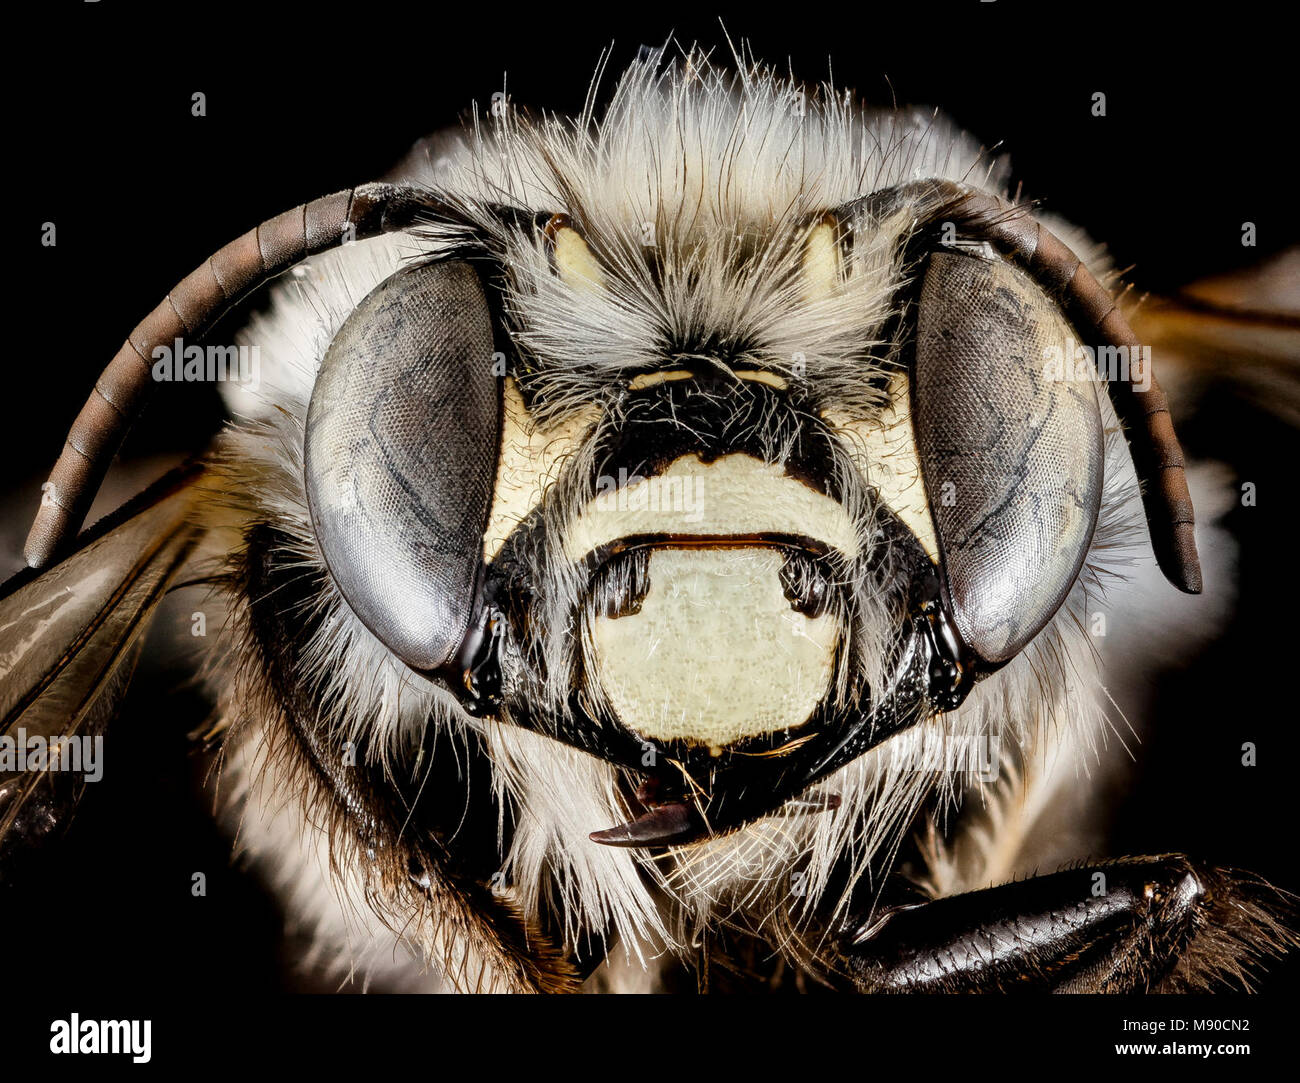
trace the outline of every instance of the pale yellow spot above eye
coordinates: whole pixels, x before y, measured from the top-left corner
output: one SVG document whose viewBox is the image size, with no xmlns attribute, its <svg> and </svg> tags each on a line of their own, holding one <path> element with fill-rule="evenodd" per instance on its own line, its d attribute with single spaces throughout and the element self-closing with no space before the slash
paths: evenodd
<svg viewBox="0 0 1300 1083">
<path fill-rule="evenodd" d="M 632 378 L 629 382 L 629 389 L 635 391 L 658 385 L 666 382 L 670 382 L 693 378 L 694 374 L 691 370 L 666 370 L 640 374 Z"/>
<path fill-rule="evenodd" d="M 591 291 L 602 290 L 605 284 L 604 272 L 581 235 L 572 227 L 564 226 L 555 230 L 551 238 L 553 257 L 556 269 L 561 279 L 573 288 Z"/>
<path fill-rule="evenodd" d="M 810 230 L 802 258 L 803 286 L 804 299 L 808 301 L 816 301 L 832 296 L 839 283 L 841 272 L 841 258 L 835 227 L 831 221 L 824 220 Z"/>
</svg>

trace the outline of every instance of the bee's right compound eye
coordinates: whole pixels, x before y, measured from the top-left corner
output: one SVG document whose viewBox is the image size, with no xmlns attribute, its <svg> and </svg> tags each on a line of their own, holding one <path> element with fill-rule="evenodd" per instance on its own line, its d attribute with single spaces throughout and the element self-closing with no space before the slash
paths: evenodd
<svg viewBox="0 0 1300 1083">
<path fill-rule="evenodd" d="M 424 264 L 397 272 L 374 289 L 350 315 L 326 351 L 312 394 L 305 435 L 306 490 L 318 545 L 341 594 L 364 625 L 405 663 L 424 673 L 444 671 L 454 662 L 481 610 L 483 536 L 490 509 L 501 427 L 501 389 L 494 367 L 494 320 L 477 270 L 463 260 Z"/>
</svg>

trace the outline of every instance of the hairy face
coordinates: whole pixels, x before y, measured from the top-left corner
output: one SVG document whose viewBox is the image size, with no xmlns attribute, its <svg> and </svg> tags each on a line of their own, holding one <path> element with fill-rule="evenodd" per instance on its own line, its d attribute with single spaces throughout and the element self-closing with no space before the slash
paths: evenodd
<svg viewBox="0 0 1300 1083">
<path fill-rule="evenodd" d="M 785 110 L 789 86 L 761 73 L 730 81 L 705 69 L 659 78 L 651 65 L 628 73 L 602 123 L 506 122 L 451 149 L 427 181 L 432 211 L 407 244 L 364 244 L 321 260 L 303 292 L 312 357 L 269 356 L 267 419 L 230 438 L 224 463 L 245 519 L 275 528 L 232 565 L 233 603 L 261 654 L 244 660 L 234 708 L 255 715 L 269 702 L 311 705 L 298 735 L 323 756 L 349 742 L 377 764 L 376 802 L 424 763 L 431 738 L 444 733 L 484 762 L 501 860 L 531 914 L 564 897 L 566 920 L 677 943 L 651 896 L 663 891 L 695 915 L 778 882 L 757 869 L 805 867 L 808 912 L 834 884 L 833 908 L 871 860 L 888 857 L 925 797 L 952 777 L 926 767 L 929 747 L 955 737 L 1022 741 L 1043 718 L 1093 710 L 1080 687 L 1076 617 L 1107 553 L 1125 540 L 1135 486 L 1110 405 L 1094 379 L 1054 379 L 1043 363 L 1071 343 L 1071 322 L 1038 283 L 979 238 L 943 229 L 944 201 L 906 184 L 917 176 L 971 182 L 979 158 L 959 135 L 894 114 L 871 115 L 830 97 L 806 115 Z M 292 643 L 276 643 L 252 613 L 272 582 L 305 618 Z M 260 677 L 267 653 L 291 655 L 289 689 Z M 248 334 L 274 341 L 275 321 Z"/>
</svg>

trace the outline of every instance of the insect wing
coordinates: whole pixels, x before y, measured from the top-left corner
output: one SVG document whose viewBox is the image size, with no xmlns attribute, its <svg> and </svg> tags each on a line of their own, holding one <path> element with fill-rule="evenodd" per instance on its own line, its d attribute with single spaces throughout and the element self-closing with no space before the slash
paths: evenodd
<svg viewBox="0 0 1300 1083">
<path fill-rule="evenodd" d="M 58 564 L 36 576 L 21 573 L 0 589 L 0 883 L 10 878 L 17 858 L 35 849 L 65 824 L 84 787 L 87 763 L 97 762 L 91 742 L 100 737 L 123 697 L 145 632 L 162 597 L 188 560 L 204 530 L 192 517 L 201 468 L 191 468 L 172 474 L 88 533 L 82 545 Z"/>
</svg>

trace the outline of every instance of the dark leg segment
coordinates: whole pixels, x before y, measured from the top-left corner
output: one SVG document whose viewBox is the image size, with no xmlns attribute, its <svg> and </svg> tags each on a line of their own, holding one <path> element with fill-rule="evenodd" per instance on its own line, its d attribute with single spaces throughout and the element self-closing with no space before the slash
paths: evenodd
<svg viewBox="0 0 1300 1083">
<path fill-rule="evenodd" d="M 1248 874 L 1197 863 L 1179 854 L 1152 858 L 1130 858 L 1060 872 L 974 892 L 890 910 L 853 924 L 840 946 L 840 977 L 846 987 L 868 992 L 1123 992 L 1204 990 L 1219 985 L 1247 987 L 1254 964 L 1300 944 L 1288 920 L 1294 916 L 1293 897 Z"/>
</svg>

